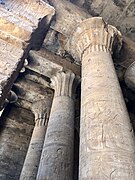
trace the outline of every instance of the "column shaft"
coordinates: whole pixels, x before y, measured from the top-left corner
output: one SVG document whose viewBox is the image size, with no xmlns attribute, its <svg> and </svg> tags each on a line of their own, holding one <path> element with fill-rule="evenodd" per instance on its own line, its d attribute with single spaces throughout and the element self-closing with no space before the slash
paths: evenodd
<svg viewBox="0 0 135 180">
<path fill-rule="evenodd" d="M 27 153 L 23 167 L 20 178 L 20 180 L 35 180 L 36 178 L 38 167 L 40 159 L 41 154 L 44 141 L 45 134 L 46 128 L 45 126 L 38 126 L 40 127 L 35 126 L 33 132 L 32 136 Z"/>
<path fill-rule="evenodd" d="M 42 150 L 44 142 L 44 140 L 46 132 L 48 121 L 48 111 L 46 107 L 44 107 L 44 103 L 40 101 L 35 103 L 36 105 L 36 109 L 33 104 L 33 111 L 35 114 L 35 126 L 32 135 L 28 150 L 26 156 L 22 170 L 20 177 L 20 180 L 35 180 L 36 178 L 37 173 L 40 160 Z"/>
<path fill-rule="evenodd" d="M 80 141 L 80 176 L 79 174 L 80 180 L 85 178 L 90 179 L 108 179 L 112 178 L 120 180 L 133 179 L 135 178 L 135 174 L 134 172 L 135 168 L 134 153 L 135 146 L 134 142 L 132 129 L 126 107 L 115 71 L 112 59 L 110 53 L 104 52 L 91 52 L 87 57 L 83 58 L 82 69 L 82 88 L 81 101 L 82 99 L 81 108 Z"/>
<path fill-rule="evenodd" d="M 59 73 L 55 79 L 55 93 L 54 97 L 49 121 L 45 140 L 39 167 L 38 171 L 37 180 L 68 180 L 72 180 L 73 178 L 73 163 L 74 141 L 74 102 L 71 96 L 72 86 L 73 81 L 74 79 L 74 75 L 70 73 L 66 73 L 62 72 L 63 73 Z"/>
</svg>

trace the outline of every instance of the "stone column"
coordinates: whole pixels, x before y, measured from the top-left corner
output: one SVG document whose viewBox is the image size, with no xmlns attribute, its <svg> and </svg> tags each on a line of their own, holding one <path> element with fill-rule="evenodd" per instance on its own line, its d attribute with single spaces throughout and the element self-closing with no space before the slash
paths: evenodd
<svg viewBox="0 0 135 180">
<path fill-rule="evenodd" d="M 73 164 L 74 142 L 74 102 L 72 94 L 72 90 L 74 86 L 75 80 L 75 76 L 73 73 L 69 72 L 59 72 L 56 76 L 52 78 L 52 86 L 53 84 L 55 90 L 54 97 L 51 110 L 50 117 L 46 134 L 46 136 L 42 153 L 39 167 L 37 176 L 37 180 L 72 180 L 73 178 Z"/>
<path fill-rule="evenodd" d="M 20 177 L 20 180 L 35 180 L 36 178 L 38 168 L 40 160 L 42 150 L 45 136 L 49 117 L 50 105 L 51 103 L 49 99 L 47 103 L 47 99 L 43 99 L 38 101 L 37 101 L 33 103 L 32 108 L 32 110 L 35 116 L 35 125 L 31 139 L 27 153 L 22 170 Z"/>
<path fill-rule="evenodd" d="M 118 50 L 119 46 L 116 45 L 121 44 L 121 35 L 119 31 L 114 27 L 105 23 L 101 17 L 94 17 L 83 21 L 77 28 L 73 35 L 69 41 L 68 47 L 73 56 L 77 59 L 81 60 L 82 64 L 82 73 L 81 96 L 81 112 L 80 135 L 80 152 L 79 179 L 82 180 L 86 179 L 89 180 L 106 180 L 111 179 L 120 180 L 135 179 L 135 147 L 133 131 L 131 126 L 130 121 L 123 97 L 121 90 L 115 71 L 111 54 L 114 49 Z"/>
</svg>

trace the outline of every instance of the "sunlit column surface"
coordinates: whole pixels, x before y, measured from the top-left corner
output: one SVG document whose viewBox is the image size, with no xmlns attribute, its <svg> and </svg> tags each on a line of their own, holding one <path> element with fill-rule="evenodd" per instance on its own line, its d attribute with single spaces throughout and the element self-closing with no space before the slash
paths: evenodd
<svg viewBox="0 0 135 180">
<path fill-rule="evenodd" d="M 80 135 L 79 179 L 82 180 L 102 180 L 115 179 L 120 180 L 135 179 L 135 146 L 133 132 L 119 83 L 115 71 L 111 54 L 114 49 L 118 51 L 119 46 L 121 43 L 121 33 L 114 27 L 105 23 L 101 17 L 95 17 L 82 21 L 70 39 L 67 47 L 75 58 L 80 60 L 82 64 L 82 73 L 81 96 L 81 112 Z"/>
</svg>

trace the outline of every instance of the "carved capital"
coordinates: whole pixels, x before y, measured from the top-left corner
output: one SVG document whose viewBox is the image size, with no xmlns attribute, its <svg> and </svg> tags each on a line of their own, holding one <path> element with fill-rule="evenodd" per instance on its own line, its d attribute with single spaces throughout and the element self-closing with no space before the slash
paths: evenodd
<svg viewBox="0 0 135 180">
<path fill-rule="evenodd" d="M 54 89 L 55 89 L 55 93 L 54 95 L 55 97 L 60 96 L 67 96 L 72 97 L 75 87 L 76 88 L 79 77 L 75 76 L 75 74 L 69 71 L 65 72 L 61 71 L 62 72 L 58 72 L 55 76 L 53 76 L 51 80 L 52 84 L 51 84 Z"/>
<path fill-rule="evenodd" d="M 45 99 L 43 99 L 33 102 L 31 109 L 32 111 L 35 116 L 35 126 L 46 126 L 47 121 L 48 122 L 50 111 L 51 105 L 50 98 L 49 100 Z"/>
<path fill-rule="evenodd" d="M 71 36 L 66 46 L 66 48 L 73 56 L 75 58 L 80 60 L 85 54 L 97 51 L 101 51 L 108 52 L 112 53 L 114 48 L 117 46 L 115 45 L 121 45 L 119 46 L 120 48 L 122 44 L 122 40 L 121 33 L 114 27 L 105 23 L 102 17 L 94 17 L 85 20 L 80 23 L 74 32 Z"/>
</svg>

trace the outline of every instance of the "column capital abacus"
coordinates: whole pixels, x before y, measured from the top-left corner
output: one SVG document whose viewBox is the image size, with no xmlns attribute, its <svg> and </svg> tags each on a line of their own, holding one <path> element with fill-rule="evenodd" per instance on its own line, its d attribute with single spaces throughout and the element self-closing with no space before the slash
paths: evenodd
<svg viewBox="0 0 135 180">
<path fill-rule="evenodd" d="M 51 85 L 54 90 L 55 90 L 55 94 L 54 95 L 55 97 L 62 96 L 67 96 L 71 98 L 73 97 L 74 89 L 76 88 L 79 81 L 79 76 L 76 76 L 73 72 L 69 71 L 63 72 L 65 71 L 61 71 L 59 72 L 54 76 L 51 78 Z"/>
<path fill-rule="evenodd" d="M 122 44 L 122 37 L 120 32 L 114 27 L 105 23 L 102 17 L 92 17 L 94 18 L 90 18 L 83 21 L 79 24 L 67 43 L 66 48 L 72 55 L 75 59 L 80 61 L 85 54 L 88 54 L 92 52 L 100 52 L 100 51 L 104 52 L 108 52 L 112 53 L 114 48 L 117 46 L 115 45 L 119 45 L 118 47 L 120 48 Z"/>
</svg>

